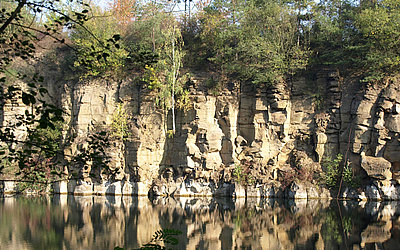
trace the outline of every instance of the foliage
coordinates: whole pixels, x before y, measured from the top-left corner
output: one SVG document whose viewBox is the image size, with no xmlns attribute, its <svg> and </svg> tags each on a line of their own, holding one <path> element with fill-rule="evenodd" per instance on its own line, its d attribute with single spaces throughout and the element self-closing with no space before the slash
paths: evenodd
<svg viewBox="0 0 400 250">
<path fill-rule="evenodd" d="M 364 77 L 365 75 L 364 81 L 374 81 L 379 80 L 387 76 L 391 76 L 399 72 L 400 60 L 400 46 L 399 42 L 400 38 L 400 29 L 399 25 L 400 19 L 400 7 L 398 1 L 388 0 L 382 0 L 374 6 L 368 7 L 356 14 L 355 27 L 360 33 L 360 44 L 358 45 L 359 49 L 363 53 L 360 62 L 365 70 Z"/>
<path fill-rule="evenodd" d="M 61 173 L 56 165 L 59 164 L 59 153 L 63 127 L 63 122 L 56 120 L 54 129 L 50 127 L 42 128 L 39 126 L 32 130 L 28 130 L 28 136 L 25 142 L 25 148 L 23 152 L 20 152 L 20 157 L 25 157 L 25 164 L 17 173 L 23 181 L 18 183 L 18 190 L 23 191 L 27 189 L 40 192 L 45 190 L 50 182 L 50 177 L 53 175 L 61 176 Z M 22 154 L 26 153 L 26 155 Z"/>
<path fill-rule="evenodd" d="M 298 70 L 304 68 L 307 63 L 308 54 L 308 50 L 297 42 L 297 28 L 295 16 L 291 15 L 290 7 L 278 1 L 257 1 L 215 1 L 199 15 L 200 23 L 201 37 L 204 43 L 208 44 L 209 52 L 208 60 L 220 69 L 221 73 L 233 77 L 246 81 L 251 81 L 256 84 L 261 83 L 274 83 L 280 80 L 287 75 L 293 74 Z"/>
<path fill-rule="evenodd" d="M 152 238 L 150 242 L 146 244 L 139 248 L 137 248 L 142 250 L 149 249 L 171 249 L 167 246 L 170 245 L 176 246 L 180 241 L 175 237 L 183 233 L 179 230 L 171 229 L 161 229 L 157 231 L 156 231 Z M 125 249 L 117 246 L 113 249 L 115 250 L 121 250 Z"/>
<path fill-rule="evenodd" d="M 147 84 L 149 89 L 156 93 L 156 104 L 161 107 L 166 111 L 171 111 L 172 117 L 172 133 L 175 134 L 175 109 L 177 108 L 186 109 L 189 105 L 189 100 L 188 96 L 189 92 L 184 89 L 184 85 L 186 82 L 186 76 L 181 76 L 182 60 L 184 56 L 183 45 L 183 41 L 180 29 L 176 20 L 168 16 L 165 17 L 163 25 L 163 29 L 160 32 L 158 41 L 162 44 L 157 44 L 154 39 L 153 44 L 153 48 L 156 52 L 158 56 L 158 61 L 152 66 L 146 65 L 143 79 Z M 158 23 L 154 23 L 155 26 Z"/>
<path fill-rule="evenodd" d="M 243 161 L 241 165 L 235 165 L 235 167 L 233 171 L 234 181 L 241 185 L 246 186 L 251 185 L 253 184 L 255 180 L 253 176 L 250 173 L 250 163 Z"/>
<path fill-rule="evenodd" d="M 88 136 L 86 144 L 81 148 L 79 153 L 74 156 L 71 163 L 75 165 L 80 166 L 80 169 L 90 170 L 90 175 L 93 177 L 99 177 L 94 173 L 97 171 L 109 171 L 108 164 L 110 161 L 108 156 L 106 150 L 110 145 L 109 138 L 109 134 L 103 130 L 98 132 L 94 131 Z"/>
<path fill-rule="evenodd" d="M 311 95 L 314 100 L 313 101 L 313 102 L 315 106 L 315 110 L 317 111 L 321 111 L 323 109 L 324 105 L 324 100 L 323 96 L 319 93 L 315 93 Z"/>
<path fill-rule="evenodd" d="M 18 166 L 17 174 L 27 183 L 48 183 L 54 174 L 60 175 L 61 171 L 57 165 L 59 156 L 62 150 L 59 146 L 63 121 L 63 111 L 47 101 L 51 99 L 47 94 L 47 90 L 42 85 L 43 77 L 34 72 L 26 72 L 25 68 L 16 67 L 16 62 L 24 62 L 28 64 L 35 62 L 37 53 L 38 42 L 49 36 L 58 43 L 65 43 L 64 31 L 73 29 L 78 30 L 86 30 L 96 41 L 96 37 L 83 25 L 88 20 L 90 13 L 88 5 L 80 0 L 71 0 L 66 2 L 43 0 L 44 1 L 16 0 L 8 2 L 2 1 L 2 8 L 0 12 L 0 78 L 2 98 L 1 105 L 19 106 L 23 111 L 5 121 L 4 127 L 0 132 L 1 148 L 0 152 L 2 160 L 11 166 Z M 87 53 L 95 56 L 95 60 L 89 58 L 85 61 L 93 63 L 98 59 L 106 61 L 112 48 L 118 49 L 119 36 L 115 35 L 110 38 L 100 47 L 91 47 L 92 51 Z M 91 145 L 87 156 L 83 153 L 76 158 L 81 162 L 96 158 L 96 145 Z M 89 143 L 97 143 L 97 141 L 89 139 Z M 46 18 L 40 18 L 43 14 Z M 71 47 L 68 43 L 64 45 Z"/>
<path fill-rule="evenodd" d="M 62 111 L 53 105 L 46 103 L 42 98 L 46 96 L 48 90 L 33 83 L 29 83 L 28 88 L 23 91 L 19 88 L 10 85 L 4 95 L 6 102 L 11 103 L 21 100 L 26 106 L 24 112 L 17 115 L 12 119 L 8 120 L 5 128 L 0 131 L 0 139 L 3 145 L 3 148 L 0 153 L 11 165 L 18 165 L 17 175 L 26 180 L 35 181 L 39 179 L 45 180 L 55 168 L 57 153 L 58 153 L 62 127 Z M 31 82 L 40 82 L 44 79 L 36 75 L 31 78 Z"/>
<path fill-rule="evenodd" d="M 180 23 L 178 18 L 166 10 L 162 2 L 153 1 L 142 3 L 130 0 L 115 0 L 111 11 L 87 4 L 81 0 L 59 1 L 14 0 L 2 2 L 0 13 L 0 81 L 3 93 L 1 105 L 21 102 L 29 108 L 13 120 L 0 132 L 2 161 L 6 164 L 18 164 L 21 174 L 30 179 L 44 178 L 44 174 L 28 176 L 33 163 L 44 168 L 36 170 L 45 173 L 53 171 L 57 161 L 58 139 L 39 134 L 46 130 L 55 130 L 58 122 L 62 122 L 62 111 L 49 103 L 45 88 L 41 86 L 43 79 L 34 73 L 24 72 L 16 66 L 16 62 L 23 61 L 30 63 L 36 60 L 37 44 L 43 37 L 50 37 L 75 51 L 76 55 L 73 67 L 82 73 L 82 77 L 123 77 L 131 72 L 155 94 L 156 103 L 172 116 L 172 128 L 167 133 L 172 136 L 175 132 L 175 109 L 188 109 L 190 105 L 189 93 L 185 86 L 187 78 L 184 72 L 205 66 L 216 78 L 210 78 L 206 84 L 216 96 L 222 83 L 235 79 L 247 82 L 273 84 L 279 82 L 309 66 L 319 68 L 327 66 L 349 74 L 353 74 L 368 82 L 379 82 L 400 73 L 400 6 L 397 0 L 365 1 L 338 0 L 310 1 L 237 0 L 233 1 L 217 0 L 195 14 L 192 19 Z M 339 171 L 339 156 L 333 160 L 328 159 L 323 164 L 326 172 L 322 176 L 323 183 L 331 188 L 337 186 L 339 175 L 348 185 L 357 185 L 349 165 Z M 122 139 L 127 136 L 126 114 L 121 108 L 113 119 L 114 134 Z M 101 153 L 89 156 L 98 149 L 88 147 L 87 156 L 79 155 L 80 162 L 106 157 Z M 286 180 L 303 178 L 303 169 L 293 169 Z M 320 95 L 314 94 L 315 104 L 318 110 L 323 102 Z M 247 170 L 243 166 L 237 172 L 237 178 L 243 181 L 243 175 Z M 24 138 L 17 138 L 17 131 L 24 131 Z M 65 37 L 69 37 L 73 41 L 65 43 Z M 36 164 L 50 159 L 47 164 Z M 99 141 L 89 139 L 93 144 Z"/>
<path fill-rule="evenodd" d="M 343 171 L 342 175 L 343 177 L 343 181 L 345 184 L 354 188 L 358 188 L 360 185 L 360 183 L 361 181 L 359 176 L 355 176 L 352 169 L 348 163 L 344 168 Z"/>
<path fill-rule="evenodd" d="M 114 136 L 118 137 L 123 141 L 126 137 L 130 135 L 129 129 L 128 126 L 128 122 L 129 116 L 124 108 L 122 103 L 121 103 L 117 106 L 116 110 L 113 115 L 112 120 L 111 129 L 112 127 L 112 136 Z"/>
<path fill-rule="evenodd" d="M 297 180 L 303 182 L 311 182 L 314 180 L 315 174 L 313 170 L 306 167 L 307 166 L 303 166 L 301 167 L 296 167 L 292 168 L 287 171 L 285 171 L 281 182 L 282 185 L 281 188 L 284 189 L 289 186 L 292 182 Z"/>
<path fill-rule="evenodd" d="M 114 33 L 119 30 L 118 23 L 110 11 L 104 11 L 99 8 L 101 7 L 92 6 L 92 15 L 86 23 L 86 26 L 81 26 L 74 29 L 70 34 L 71 39 L 73 40 L 76 51 L 77 57 L 74 63 L 74 67 L 83 72 L 83 77 L 94 77 L 98 76 L 107 77 L 121 77 L 125 65 L 125 61 L 128 57 L 128 53 L 118 42 L 120 39 L 120 35 Z"/>
<path fill-rule="evenodd" d="M 136 16 L 137 1 L 135 0 L 114 0 L 113 3 L 112 8 L 117 20 L 120 24 L 127 25 L 131 23 L 134 19 Z"/>
<path fill-rule="evenodd" d="M 327 1 L 321 1 L 318 6 L 314 9 L 314 22 L 312 30 L 311 47 L 314 51 L 315 57 L 313 58 L 314 64 L 321 64 L 335 66 L 343 72 L 359 74 L 366 81 L 376 82 L 399 73 L 399 67 L 400 59 L 399 48 L 400 28 L 398 25 L 400 18 L 400 10 L 397 1 L 387 0 L 379 1 L 368 4 L 366 0 L 359 4 L 353 1 L 343 0 L 329 0 Z"/>
<path fill-rule="evenodd" d="M 145 65 L 145 69 L 142 80 L 146 83 L 147 83 L 147 88 L 151 90 L 156 90 L 162 87 L 162 84 L 160 80 L 157 75 L 157 73 L 154 67 L 147 65 Z"/>
<path fill-rule="evenodd" d="M 322 178 L 324 184 L 330 188 L 336 187 L 338 184 L 340 180 L 340 163 L 341 165 L 343 159 L 343 155 L 339 154 L 338 154 L 335 159 L 330 159 L 332 158 L 328 157 L 322 161 L 322 165 L 323 169 Z"/>
<path fill-rule="evenodd" d="M 174 22 L 175 18 L 171 13 L 167 13 L 163 8 L 162 4 L 158 4 L 157 2 L 149 2 L 137 6 L 137 16 L 136 20 L 127 27 L 126 35 L 124 38 L 124 43 L 127 48 L 129 52 L 134 53 L 138 48 L 151 50 L 153 53 L 157 53 L 165 42 L 165 38 L 162 32 L 169 27 L 172 22 Z"/>
<path fill-rule="evenodd" d="M 338 154 L 334 160 L 329 157 L 325 158 L 322 162 L 323 172 L 321 176 L 322 178 L 322 183 L 328 187 L 331 188 L 337 187 L 342 179 L 344 184 L 355 188 L 359 186 L 359 179 L 355 177 L 351 167 L 347 163 L 343 168 L 343 170 L 340 169 L 343 159 L 343 155 Z"/>
</svg>

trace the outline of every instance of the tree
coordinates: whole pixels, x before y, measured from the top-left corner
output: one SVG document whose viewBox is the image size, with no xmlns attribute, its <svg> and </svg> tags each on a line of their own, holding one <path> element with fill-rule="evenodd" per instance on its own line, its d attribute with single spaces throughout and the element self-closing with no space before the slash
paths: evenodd
<svg viewBox="0 0 400 250">
<path fill-rule="evenodd" d="M 188 103 L 187 96 L 188 92 L 184 90 L 185 78 L 181 76 L 182 60 L 184 56 L 183 45 L 184 45 L 180 29 L 175 19 L 166 19 L 170 22 L 164 22 L 164 26 L 161 32 L 161 45 L 158 47 L 157 52 L 159 59 L 157 63 L 153 67 L 147 66 L 145 74 L 145 81 L 149 84 L 149 88 L 157 92 L 158 94 L 155 102 L 167 112 L 171 110 L 172 118 L 172 130 L 168 132 L 172 135 L 176 132 L 175 110 L 178 106 L 181 108 L 187 107 Z"/>
<path fill-rule="evenodd" d="M 308 55 L 308 49 L 298 42 L 298 23 L 297 18 L 292 12 L 289 6 L 278 1 L 238 1 L 215 1 L 211 7 L 205 9 L 200 19 L 201 25 L 202 39 L 208 44 L 211 51 L 211 55 L 208 59 L 216 65 L 221 67 L 220 71 L 225 74 L 231 77 L 238 78 L 243 81 L 250 81 L 254 83 L 273 83 L 296 71 L 305 67 L 307 63 Z"/>
<path fill-rule="evenodd" d="M 123 25 L 127 25 L 132 22 L 135 18 L 137 13 L 137 9 L 136 11 L 137 5 L 136 0 L 114 0 L 112 7 L 113 11 L 115 14 L 116 19 Z"/>
<path fill-rule="evenodd" d="M 102 77 L 123 78 L 125 72 L 123 71 L 128 54 L 123 45 L 119 44 L 120 36 L 120 32 L 122 28 L 118 21 L 113 15 L 112 11 L 102 10 L 100 7 L 91 5 L 91 11 L 85 24 L 85 26 L 80 26 L 76 27 L 70 32 L 69 36 L 74 43 L 73 46 L 77 53 L 76 59 L 74 62 L 74 67 L 82 73 L 82 77 Z"/>
<path fill-rule="evenodd" d="M 184 55 L 182 48 L 183 48 L 183 42 L 181 34 L 179 29 L 176 23 L 172 23 L 172 25 L 164 31 L 165 43 L 163 49 L 165 55 L 162 63 L 165 63 L 166 89 L 170 89 L 170 95 L 169 97 L 171 106 L 170 107 L 172 114 L 172 132 L 174 135 L 176 131 L 175 120 L 176 94 L 183 92 L 182 86 L 184 83 L 180 76 L 180 71 L 182 64 L 182 59 Z"/>
<path fill-rule="evenodd" d="M 375 3 L 357 13 L 355 17 L 355 26 L 359 33 L 357 46 L 358 50 L 362 52 L 362 56 L 358 62 L 362 67 L 364 71 L 363 73 L 365 81 L 373 81 L 380 80 L 386 77 L 395 75 L 400 72 L 399 68 L 400 64 L 400 25 L 400 5 L 399 1 L 389 0 L 384 0 Z"/>
<path fill-rule="evenodd" d="M 314 23 L 312 33 L 311 47 L 316 55 L 313 59 L 315 65 L 327 65 L 338 68 L 342 73 L 355 74 L 361 77 L 364 81 L 373 82 L 378 82 L 386 78 L 399 73 L 399 61 L 400 56 L 399 51 L 399 47 L 400 31 L 398 23 L 400 22 L 400 9 L 399 2 L 395 0 L 371 1 L 361 1 L 360 5 L 353 1 L 339 0 L 327 0 L 320 2 L 315 12 Z"/>
</svg>

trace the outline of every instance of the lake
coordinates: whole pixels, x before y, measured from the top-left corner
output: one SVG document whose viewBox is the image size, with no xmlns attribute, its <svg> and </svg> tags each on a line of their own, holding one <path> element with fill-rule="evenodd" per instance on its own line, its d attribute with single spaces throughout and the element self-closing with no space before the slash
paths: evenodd
<svg viewBox="0 0 400 250">
<path fill-rule="evenodd" d="M 161 198 L 150 200 L 146 197 L 96 196 L 80 196 L 56 195 L 54 196 L 32 197 L 0 197 L 0 249 L 113 249 L 118 246 L 128 249 L 140 247 L 149 242 L 156 231 L 162 229 L 176 229 L 183 233 L 177 236 L 178 242 L 172 249 L 345 249 L 398 249 L 400 245 L 400 202 L 373 202 L 309 200 L 243 199 L 186 198 Z"/>
</svg>

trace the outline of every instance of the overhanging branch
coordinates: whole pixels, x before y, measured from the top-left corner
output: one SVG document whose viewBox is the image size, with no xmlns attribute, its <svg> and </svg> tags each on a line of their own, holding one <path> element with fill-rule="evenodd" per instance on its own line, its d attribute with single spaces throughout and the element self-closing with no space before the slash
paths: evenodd
<svg viewBox="0 0 400 250">
<path fill-rule="evenodd" d="M 14 10 L 10 16 L 4 23 L 0 28 L 0 34 L 2 34 L 5 30 L 17 16 L 21 11 L 21 10 L 25 4 L 26 4 L 27 0 L 22 0 L 20 1 L 19 1 L 18 5 L 15 10 Z"/>
</svg>

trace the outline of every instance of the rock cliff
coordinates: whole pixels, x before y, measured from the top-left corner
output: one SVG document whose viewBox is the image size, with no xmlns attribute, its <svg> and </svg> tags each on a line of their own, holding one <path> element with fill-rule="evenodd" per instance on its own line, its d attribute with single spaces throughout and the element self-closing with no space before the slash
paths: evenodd
<svg viewBox="0 0 400 250">
<path fill-rule="evenodd" d="M 98 174 L 95 178 L 91 173 L 96 166 L 81 166 L 69 169 L 70 173 L 74 172 L 80 176 L 80 180 L 57 183 L 55 190 L 60 193 L 101 194 L 107 193 L 118 194 L 202 196 L 207 195 L 253 196 L 305 198 L 330 197 L 329 191 L 320 187 L 315 175 L 322 172 L 321 162 L 328 157 L 334 158 L 340 153 L 344 156 L 344 160 L 360 180 L 359 189 L 342 188 L 342 197 L 351 198 L 394 199 L 400 198 L 400 80 L 389 81 L 382 85 L 371 85 L 350 79 L 342 79 L 335 71 L 321 71 L 310 77 L 296 77 L 272 86 L 255 86 L 250 84 L 235 82 L 228 83 L 224 88 L 212 91 L 207 88 L 207 76 L 203 74 L 193 74 L 188 84 L 191 104 L 187 111 L 177 110 L 176 119 L 177 131 L 172 137 L 167 132 L 172 126 L 171 112 L 166 112 L 156 106 L 154 93 L 128 79 L 121 81 L 96 80 L 73 82 L 58 81 L 47 77 L 48 85 L 65 111 L 68 128 L 64 136 L 72 141 L 64 150 L 66 157 L 76 154 L 85 147 L 85 140 L 92 131 L 109 129 L 117 107 L 122 104 L 128 115 L 128 136 L 123 140 L 112 140 L 107 150 L 110 161 L 109 166 L 113 175 Z M 13 111 L 4 105 L 2 117 Z M 239 181 L 238 174 L 246 177 Z"/>
</svg>

